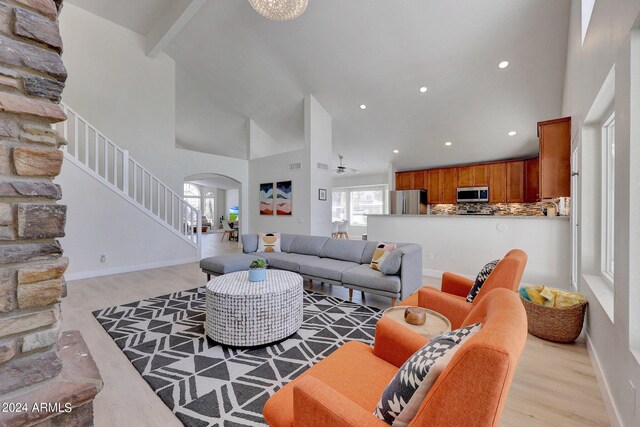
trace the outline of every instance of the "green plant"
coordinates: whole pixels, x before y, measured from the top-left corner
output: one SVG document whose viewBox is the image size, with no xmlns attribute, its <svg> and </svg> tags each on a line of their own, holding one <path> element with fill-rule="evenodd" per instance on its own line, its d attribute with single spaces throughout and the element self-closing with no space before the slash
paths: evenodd
<svg viewBox="0 0 640 427">
<path fill-rule="evenodd" d="M 250 265 L 250 269 L 262 269 L 267 267 L 267 263 L 265 260 L 261 259 L 255 259 Z"/>
</svg>

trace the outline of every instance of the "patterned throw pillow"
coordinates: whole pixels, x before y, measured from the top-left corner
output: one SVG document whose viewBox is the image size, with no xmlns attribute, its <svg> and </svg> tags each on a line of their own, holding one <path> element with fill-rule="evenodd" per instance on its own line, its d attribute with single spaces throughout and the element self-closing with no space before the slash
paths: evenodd
<svg viewBox="0 0 640 427">
<path fill-rule="evenodd" d="M 494 260 L 486 264 L 478 274 L 473 285 L 466 298 L 466 302 L 472 303 L 478 294 L 481 288 L 485 282 L 500 260 Z"/>
<path fill-rule="evenodd" d="M 373 414 L 390 425 L 403 427 L 408 425 L 415 416 L 421 404 L 438 377 L 465 341 L 481 329 L 481 323 L 476 323 L 441 335 L 430 341 L 411 356 L 402 366 L 386 388 Z"/>
<path fill-rule="evenodd" d="M 396 243 L 389 243 L 379 242 L 374 252 L 372 260 L 370 265 L 372 269 L 380 271 L 380 267 L 384 261 L 389 255 L 392 251 L 396 249 Z"/>
<path fill-rule="evenodd" d="M 258 235 L 258 245 L 257 252 L 281 252 L 281 240 L 280 233 L 263 233 L 259 232 Z"/>
</svg>

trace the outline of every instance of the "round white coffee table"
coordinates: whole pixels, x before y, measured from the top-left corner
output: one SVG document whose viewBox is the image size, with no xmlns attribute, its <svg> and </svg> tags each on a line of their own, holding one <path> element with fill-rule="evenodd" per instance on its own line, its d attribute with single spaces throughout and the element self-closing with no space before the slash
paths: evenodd
<svg viewBox="0 0 640 427">
<path fill-rule="evenodd" d="M 303 318 L 303 278 L 299 274 L 278 270 L 267 270 L 266 280 L 259 282 L 249 282 L 247 270 L 219 276 L 209 281 L 206 287 L 206 314 L 205 329 L 206 335 L 216 342 L 231 346 L 256 346 L 274 342 L 290 336 L 300 328 Z"/>
</svg>

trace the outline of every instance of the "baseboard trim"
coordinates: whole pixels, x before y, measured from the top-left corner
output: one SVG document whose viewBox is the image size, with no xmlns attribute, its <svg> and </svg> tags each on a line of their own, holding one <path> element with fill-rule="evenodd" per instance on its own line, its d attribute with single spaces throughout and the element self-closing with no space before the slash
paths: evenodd
<svg viewBox="0 0 640 427">
<path fill-rule="evenodd" d="M 123 266 L 97 270 L 65 274 L 65 279 L 69 281 L 119 274 L 165 267 L 190 263 L 198 261 L 197 257 L 190 258 L 186 258 L 177 260 L 170 260 L 147 263 L 143 264 Z"/>
<path fill-rule="evenodd" d="M 591 361 L 603 400 L 607 413 L 610 422 L 612 427 L 623 427 L 623 423 L 614 401 L 613 400 L 609 385 L 605 377 L 598 357 L 590 337 L 588 333 L 586 335 L 586 346 L 589 357 Z"/>
</svg>

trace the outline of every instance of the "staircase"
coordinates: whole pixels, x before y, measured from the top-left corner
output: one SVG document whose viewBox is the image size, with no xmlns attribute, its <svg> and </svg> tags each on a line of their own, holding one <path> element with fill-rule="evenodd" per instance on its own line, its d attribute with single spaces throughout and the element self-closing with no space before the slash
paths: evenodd
<svg viewBox="0 0 640 427">
<path fill-rule="evenodd" d="M 67 146 L 63 148 L 65 157 L 98 181 L 142 211 L 152 219 L 180 237 L 197 249 L 197 258 L 201 259 L 202 245 L 202 232 L 201 212 L 183 200 L 183 197 L 172 190 L 138 162 L 129 156 L 129 152 L 114 143 L 85 119 L 65 104 L 60 103 L 68 117 L 66 121 L 52 125 L 67 141 Z"/>
</svg>

